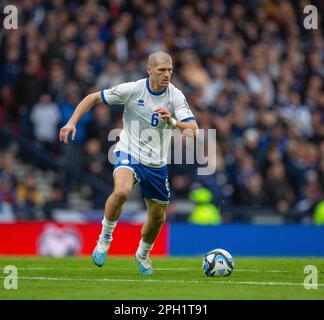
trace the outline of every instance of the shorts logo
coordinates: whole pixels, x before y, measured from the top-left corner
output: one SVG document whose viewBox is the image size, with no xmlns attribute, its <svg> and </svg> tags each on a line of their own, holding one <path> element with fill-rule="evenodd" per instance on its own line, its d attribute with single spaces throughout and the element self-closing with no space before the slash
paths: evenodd
<svg viewBox="0 0 324 320">
<path fill-rule="evenodd" d="M 166 179 L 165 182 L 165 186 L 168 193 L 168 199 L 170 196 L 170 188 L 168 179 Z"/>
<path fill-rule="evenodd" d="M 142 106 L 144 106 L 144 100 L 143 99 L 139 99 L 137 103 L 137 105 Z"/>
<path fill-rule="evenodd" d="M 130 161 L 127 159 L 123 159 L 121 162 L 121 164 L 127 165 L 127 163 L 128 165 Z"/>
</svg>

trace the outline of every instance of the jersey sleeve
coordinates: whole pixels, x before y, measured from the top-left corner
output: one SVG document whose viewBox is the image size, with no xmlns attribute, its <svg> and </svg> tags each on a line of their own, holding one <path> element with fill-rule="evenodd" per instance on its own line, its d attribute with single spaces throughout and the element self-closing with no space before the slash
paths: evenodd
<svg viewBox="0 0 324 320">
<path fill-rule="evenodd" d="M 103 102 L 108 105 L 122 105 L 126 103 L 132 94 L 134 86 L 134 82 L 126 82 L 128 83 L 123 83 L 121 84 L 108 89 L 105 89 L 100 91 L 100 95 L 102 102 Z"/>
<path fill-rule="evenodd" d="M 177 120 L 181 122 L 186 122 L 192 120 L 196 120 L 196 118 L 193 114 L 191 110 L 185 97 L 181 91 L 180 90 L 174 102 L 174 113 L 176 117 Z"/>
</svg>

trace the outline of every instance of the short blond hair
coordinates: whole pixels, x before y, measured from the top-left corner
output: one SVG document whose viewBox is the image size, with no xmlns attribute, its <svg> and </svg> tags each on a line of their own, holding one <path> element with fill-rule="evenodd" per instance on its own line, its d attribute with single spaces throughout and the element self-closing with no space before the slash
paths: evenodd
<svg viewBox="0 0 324 320">
<path fill-rule="evenodd" d="M 148 63 L 147 64 L 154 68 L 157 64 L 159 60 L 160 61 L 168 62 L 172 63 L 172 59 L 170 55 L 167 53 L 163 51 L 157 51 L 149 55 L 148 59 Z"/>
</svg>

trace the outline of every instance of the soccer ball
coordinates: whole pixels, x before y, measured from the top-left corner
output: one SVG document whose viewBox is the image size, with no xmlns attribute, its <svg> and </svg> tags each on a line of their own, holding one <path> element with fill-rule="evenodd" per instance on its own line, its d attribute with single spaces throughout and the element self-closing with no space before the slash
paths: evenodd
<svg viewBox="0 0 324 320">
<path fill-rule="evenodd" d="M 203 265 L 202 267 L 205 274 L 210 277 L 214 277 L 216 276 L 221 277 L 228 276 L 233 272 L 234 268 L 234 261 L 230 253 L 225 250 L 221 249 L 215 249 L 211 251 L 210 251 L 204 256 L 203 261 Z"/>
</svg>

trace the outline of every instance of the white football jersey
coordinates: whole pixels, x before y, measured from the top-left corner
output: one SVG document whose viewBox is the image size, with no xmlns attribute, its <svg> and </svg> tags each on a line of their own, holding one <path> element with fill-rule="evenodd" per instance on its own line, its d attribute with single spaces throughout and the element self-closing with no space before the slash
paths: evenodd
<svg viewBox="0 0 324 320">
<path fill-rule="evenodd" d="M 120 140 L 116 145 L 114 152 L 121 151 L 129 154 L 137 161 L 145 165 L 152 167 L 160 167 L 167 164 L 168 149 L 170 144 L 172 132 L 172 127 L 164 121 L 153 111 L 160 106 L 167 107 L 173 117 L 179 121 L 184 122 L 195 119 L 182 92 L 170 83 L 163 91 L 158 93 L 152 92 L 149 86 L 149 78 L 131 82 L 124 83 L 101 91 L 101 98 L 103 102 L 109 105 L 124 105 L 123 122 L 123 128 L 120 136 Z"/>
</svg>

